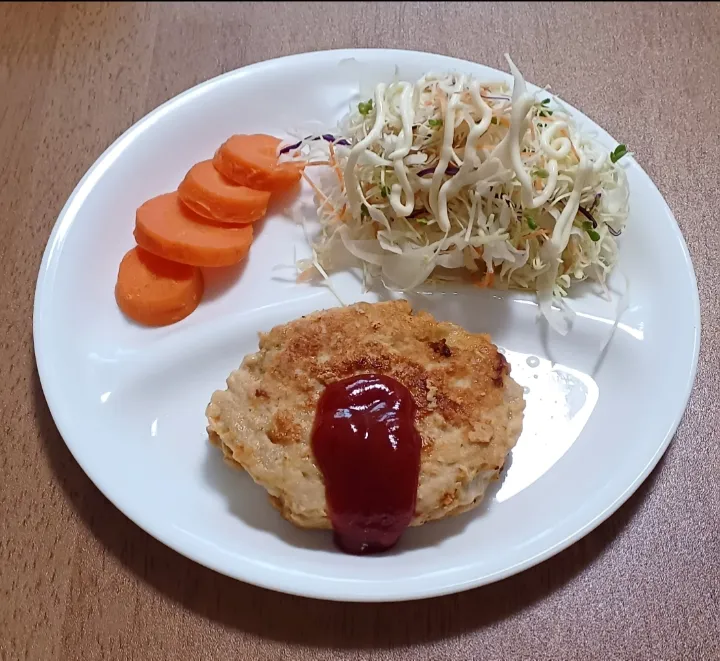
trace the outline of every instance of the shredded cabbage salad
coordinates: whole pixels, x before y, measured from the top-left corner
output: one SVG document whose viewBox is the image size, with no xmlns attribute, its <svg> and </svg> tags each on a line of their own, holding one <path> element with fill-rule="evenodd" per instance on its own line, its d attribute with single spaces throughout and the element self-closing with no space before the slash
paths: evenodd
<svg viewBox="0 0 720 661">
<path fill-rule="evenodd" d="M 573 283 L 589 279 L 598 282 L 607 294 L 605 282 L 618 257 L 617 238 L 628 218 L 628 187 L 625 172 L 616 162 L 628 152 L 623 144 L 611 152 L 579 131 L 563 105 L 547 92 L 532 94 L 512 60 L 506 55 L 514 81 L 511 91 L 505 83 L 483 82 L 463 73 L 428 74 L 413 83 L 399 80 L 376 86 L 373 97 L 355 107 L 336 133 L 313 136 L 281 148 L 282 158 L 307 161 L 305 177 L 314 190 L 321 233 L 313 245 L 313 258 L 300 263 L 303 279 L 319 273 L 323 277 L 349 261 L 362 268 L 366 283 L 377 277 L 390 289 L 412 290 L 426 281 L 469 279 L 479 286 L 537 291 L 540 310 L 555 330 L 564 334 L 568 331 L 572 313 L 563 301 Z"/>
</svg>

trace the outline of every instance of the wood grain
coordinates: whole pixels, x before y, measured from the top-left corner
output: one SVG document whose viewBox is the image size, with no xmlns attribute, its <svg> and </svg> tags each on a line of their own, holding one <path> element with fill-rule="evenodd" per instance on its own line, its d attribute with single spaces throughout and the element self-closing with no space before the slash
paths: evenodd
<svg viewBox="0 0 720 661">
<path fill-rule="evenodd" d="M 720 234 L 717 230 L 717 191 L 720 178 L 720 7 L 716 4 L 591 4 L 367 3 L 164 3 L 0 4 L 0 428 L 4 432 L 0 464 L 0 660 L 25 659 L 216 659 L 599 659 L 720 659 L 720 455 L 717 442 L 720 423 Z M 622 509 L 590 535 L 550 561 L 503 582 L 455 596 L 398 605 L 333 604 L 280 595 L 227 579 L 190 562 L 149 537 L 105 500 L 70 456 L 50 417 L 35 373 L 31 331 L 33 290 L 42 252 L 57 214 L 81 175 L 117 135 L 155 106 L 199 81 L 249 63 L 294 52 L 337 47 L 394 47 L 431 50 L 503 67 L 502 54 L 509 50 L 531 81 L 547 84 L 631 146 L 674 210 L 690 247 L 699 282 L 704 329 L 698 380 L 677 437 L 655 472 Z"/>
</svg>

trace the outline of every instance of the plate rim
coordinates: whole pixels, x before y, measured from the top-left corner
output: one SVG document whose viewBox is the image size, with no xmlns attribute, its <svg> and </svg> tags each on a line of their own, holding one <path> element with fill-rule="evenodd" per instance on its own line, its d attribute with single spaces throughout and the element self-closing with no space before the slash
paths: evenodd
<svg viewBox="0 0 720 661">
<path fill-rule="evenodd" d="M 433 52 L 402 49 L 353 48 L 303 52 L 255 62 L 221 74 L 199 83 L 165 101 L 130 126 L 101 153 L 76 185 L 58 215 L 46 244 L 38 273 L 34 295 L 32 332 L 35 358 L 40 384 L 52 418 L 65 445 L 91 482 L 108 500 L 134 524 L 172 550 L 213 571 L 256 586 L 288 594 L 331 601 L 360 602 L 400 602 L 453 594 L 498 581 L 528 569 L 557 554 L 591 532 L 619 509 L 648 477 L 668 448 L 685 414 L 696 379 L 700 348 L 701 330 L 700 300 L 696 274 L 687 244 L 674 214 L 654 182 L 636 160 L 635 165 L 647 182 L 657 194 L 672 221 L 672 230 L 688 272 L 693 296 L 693 355 L 687 380 L 682 387 L 682 405 L 654 454 L 632 482 L 603 510 L 571 534 L 539 553 L 509 567 L 471 579 L 453 581 L 426 589 L 411 584 L 414 579 L 404 579 L 405 588 L 398 591 L 391 582 L 382 582 L 383 592 L 352 594 L 352 588 L 345 580 L 329 578 L 303 583 L 301 588 L 289 583 L 284 575 L 272 569 L 240 571 L 213 561 L 169 538 L 163 530 L 153 530 L 153 524 L 131 508 L 122 505 L 101 486 L 102 482 L 87 466 L 74 441 L 68 419 L 52 393 L 47 354 L 42 341 L 43 331 L 42 327 L 44 300 L 51 285 L 59 251 L 75 217 L 73 210 L 80 207 L 97 180 L 123 152 L 123 146 L 147 130 L 170 109 L 224 80 L 231 78 L 241 79 L 252 72 L 275 67 L 292 60 L 311 60 L 333 57 L 339 60 L 367 55 L 388 59 L 416 55 L 438 57 L 460 65 L 481 66 L 506 75 L 506 73 L 482 63 Z M 590 116 L 562 100 L 570 110 L 591 120 L 617 145 L 616 141 Z M 247 569 L 247 565 L 239 564 L 238 569 Z M 379 586 L 380 581 L 367 581 Z"/>
</svg>

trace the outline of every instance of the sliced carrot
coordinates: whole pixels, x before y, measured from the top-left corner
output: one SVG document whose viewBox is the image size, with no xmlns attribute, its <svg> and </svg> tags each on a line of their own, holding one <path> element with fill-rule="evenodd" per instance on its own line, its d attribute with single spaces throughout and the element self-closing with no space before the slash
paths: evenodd
<svg viewBox="0 0 720 661">
<path fill-rule="evenodd" d="M 186 317 L 196 309 L 202 296 L 204 286 L 202 273 L 199 268 L 169 261 L 137 247 L 127 252 L 120 264 L 115 291 L 116 300 L 121 311 L 134 321 L 147 326 L 162 326 L 174 323 Z"/>
<path fill-rule="evenodd" d="M 253 135 L 232 135 L 217 151 L 213 160 L 214 167 L 223 175 L 235 183 L 255 189 L 275 192 L 288 189 L 298 183 L 303 168 L 302 164 L 285 162 L 278 163 L 277 149 L 281 141 L 273 136 L 258 134 Z"/>
<path fill-rule="evenodd" d="M 210 159 L 198 163 L 192 167 L 178 188 L 178 194 L 183 203 L 199 215 L 218 222 L 234 224 L 252 223 L 260 219 L 266 214 L 270 193 L 234 184 L 217 171 Z"/>
<path fill-rule="evenodd" d="M 186 207 L 181 201 L 177 193 L 173 192 L 153 198 L 139 207 L 136 213 L 136 225 L 134 235 L 138 245 L 151 253 L 182 264 L 210 267 L 228 266 L 239 262 L 246 257 L 253 239 L 252 225 L 222 226 L 205 220 Z"/>
</svg>

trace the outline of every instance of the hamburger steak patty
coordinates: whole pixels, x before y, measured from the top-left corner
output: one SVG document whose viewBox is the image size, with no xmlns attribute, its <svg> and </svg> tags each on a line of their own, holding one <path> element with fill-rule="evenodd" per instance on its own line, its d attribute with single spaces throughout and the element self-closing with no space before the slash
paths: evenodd
<svg viewBox="0 0 720 661">
<path fill-rule="evenodd" d="M 413 313 L 407 300 L 371 304 L 363 303 L 321 311 L 261 333 L 259 351 L 244 358 L 242 365 L 227 378 L 227 390 L 214 392 L 206 411 L 210 441 L 221 448 L 230 465 L 247 470 L 253 480 L 267 490 L 272 504 L 291 522 L 304 528 L 330 528 L 323 477 L 312 455 L 311 436 L 317 403 L 324 386 L 353 375 L 374 373 L 392 376 L 411 391 L 417 406 L 415 425 L 422 438 L 421 464 L 416 509 L 411 526 L 464 512 L 479 504 L 489 483 L 497 477 L 521 432 L 524 406 L 521 387 L 509 376 L 510 366 L 487 335 L 469 333 L 456 324 L 436 321 L 428 312 Z"/>
</svg>

